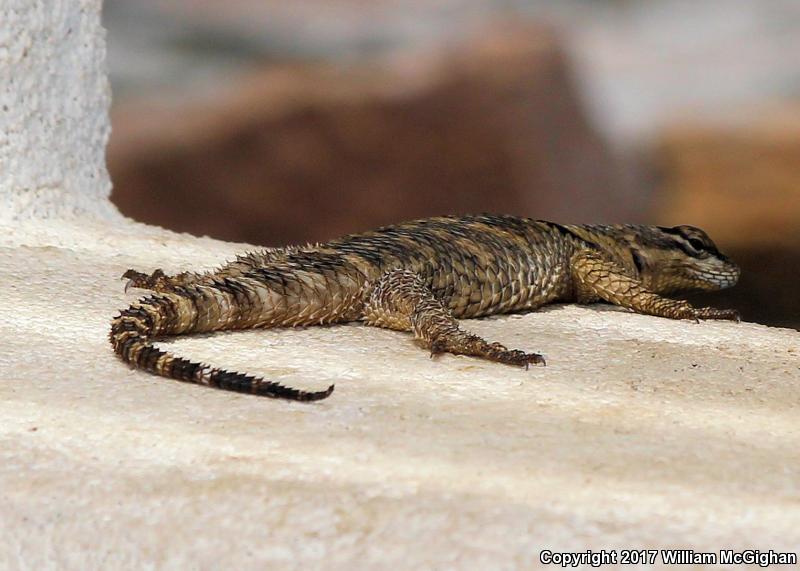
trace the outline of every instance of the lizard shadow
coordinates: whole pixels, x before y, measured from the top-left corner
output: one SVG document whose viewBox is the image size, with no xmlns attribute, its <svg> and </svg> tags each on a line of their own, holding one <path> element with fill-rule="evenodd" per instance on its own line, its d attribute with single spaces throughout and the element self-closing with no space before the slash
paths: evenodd
<svg viewBox="0 0 800 571">
<path fill-rule="evenodd" d="M 264 332 L 301 331 L 324 329 L 332 329 L 344 325 L 365 325 L 361 322 L 355 321 L 330 324 L 295 326 L 274 326 L 259 328 L 252 328 L 230 329 L 207 332 L 170 335 L 157 338 L 155 342 L 159 344 L 171 345 L 175 342 L 187 339 L 201 339 L 220 338 L 225 336 L 263 331 Z"/>
<path fill-rule="evenodd" d="M 334 329 L 343 326 L 367 327 L 364 322 L 356 320 L 346 322 L 316 325 L 288 326 L 281 327 L 277 326 L 258 328 L 246 328 L 193 333 L 189 334 L 168 335 L 157 339 L 157 343 L 167 345 L 173 345 L 175 341 L 179 341 L 186 338 L 201 339 L 219 338 L 224 336 L 262 331 L 276 332 L 291 331 L 300 331 L 326 329 Z M 469 318 L 462 318 L 458 320 L 464 322 L 501 319 L 510 317 L 517 318 L 529 315 L 557 313 L 565 311 L 572 307 L 585 308 L 600 312 L 621 313 L 635 313 L 630 310 L 611 304 L 600 302 L 589 304 L 567 303 L 549 304 L 540 308 L 507 312 L 507 313 Z"/>
</svg>

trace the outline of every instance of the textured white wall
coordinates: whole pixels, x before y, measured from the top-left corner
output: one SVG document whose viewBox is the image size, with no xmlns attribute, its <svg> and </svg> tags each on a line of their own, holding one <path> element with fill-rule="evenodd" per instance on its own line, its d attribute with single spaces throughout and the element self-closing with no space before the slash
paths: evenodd
<svg viewBox="0 0 800 571">
<path fill-rule="evenodd" d="M 105 71 L 105 33 L 101 25 L 102 0 L 0 0 L 0 221 L 18 221 L 31 219 L 90 215 L 109 218 L 119 216 L 108 200 L 111 186 L 105 163 L 105 148 L 110 130 L 108 116 L 110 90 Z"/>
</svg>

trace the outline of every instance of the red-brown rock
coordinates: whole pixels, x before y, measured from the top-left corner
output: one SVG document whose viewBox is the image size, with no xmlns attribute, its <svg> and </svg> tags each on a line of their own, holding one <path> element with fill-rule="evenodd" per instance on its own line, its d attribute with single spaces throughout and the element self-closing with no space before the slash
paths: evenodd
<svg viewBox="0 0 800 571">
<path fill-rule="evenodd" d="M 221 238 L 267 244 L 320 240 L 409 218 L 449 213 L 503 212 L 569 221 L 623 220 L 639 217 L 641 202 L 621 180 L 611 154 L 585 118 L 566 61 L 551 35 L 538 28 L 509 29 L 508 25 L 455 48 L 434 53 L 412 54 L 381 67 L 269 67 L 241 82 L 213 101 L 193 104 L 136 103 L 114 110 L 109 166 L 114 184 L 113 200 L 127 216 L 173 229 Z"/>
</svg>

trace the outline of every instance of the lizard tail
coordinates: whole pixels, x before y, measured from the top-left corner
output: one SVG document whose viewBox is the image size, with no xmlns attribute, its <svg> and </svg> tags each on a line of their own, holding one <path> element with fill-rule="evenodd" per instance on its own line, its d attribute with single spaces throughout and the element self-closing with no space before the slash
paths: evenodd
<svg viewBox="0 0 800 571">
<path fill-rule="evenodd" d="M 322 391 L 303 391 L 260 378 L 216 368 L 181 358 L 157 348 L 151 343 L 160 336 L 198 331 L 196 324 L 189 323 L 197 313 L 190 299 L 171 293 L 162 293 L 146 297 L 122 311 L 111 322 L 110 341 L 116 354 L 125 362 L 136 367 L 167 378 L 238 392 L 298 401 L 314 401 L 326 398 L 334 391 L 334 384 Z"/>
</svg>

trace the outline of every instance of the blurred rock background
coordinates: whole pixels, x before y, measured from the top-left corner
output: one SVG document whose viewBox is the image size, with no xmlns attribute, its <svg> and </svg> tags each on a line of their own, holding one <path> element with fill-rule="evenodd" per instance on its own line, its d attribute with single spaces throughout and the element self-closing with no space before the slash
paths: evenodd
<svg viewBox="0 0 800 571">
<path fill-rule="evenodd" d="M 747 320 L 800 328 L 800 299 L 795 286 L 800 266 L 800 4 L 794 0 L 708 0 L 704 2 L 625 0 L 444 0 L 440 2 L 385 0 L 307 0 L 301 3 L 272 0 L 105 0 L 105 12 L 114 103 L 109 160 L 116 204 L 127 215 L 179 231 L 268 245 L 324 239 L 414 217 L 450 213 L 494 211 L 569 222 L 632 222 L 700 225 L 744 267 L 740 286 L 704 301 L 739 308 Z"/>
</svg>

